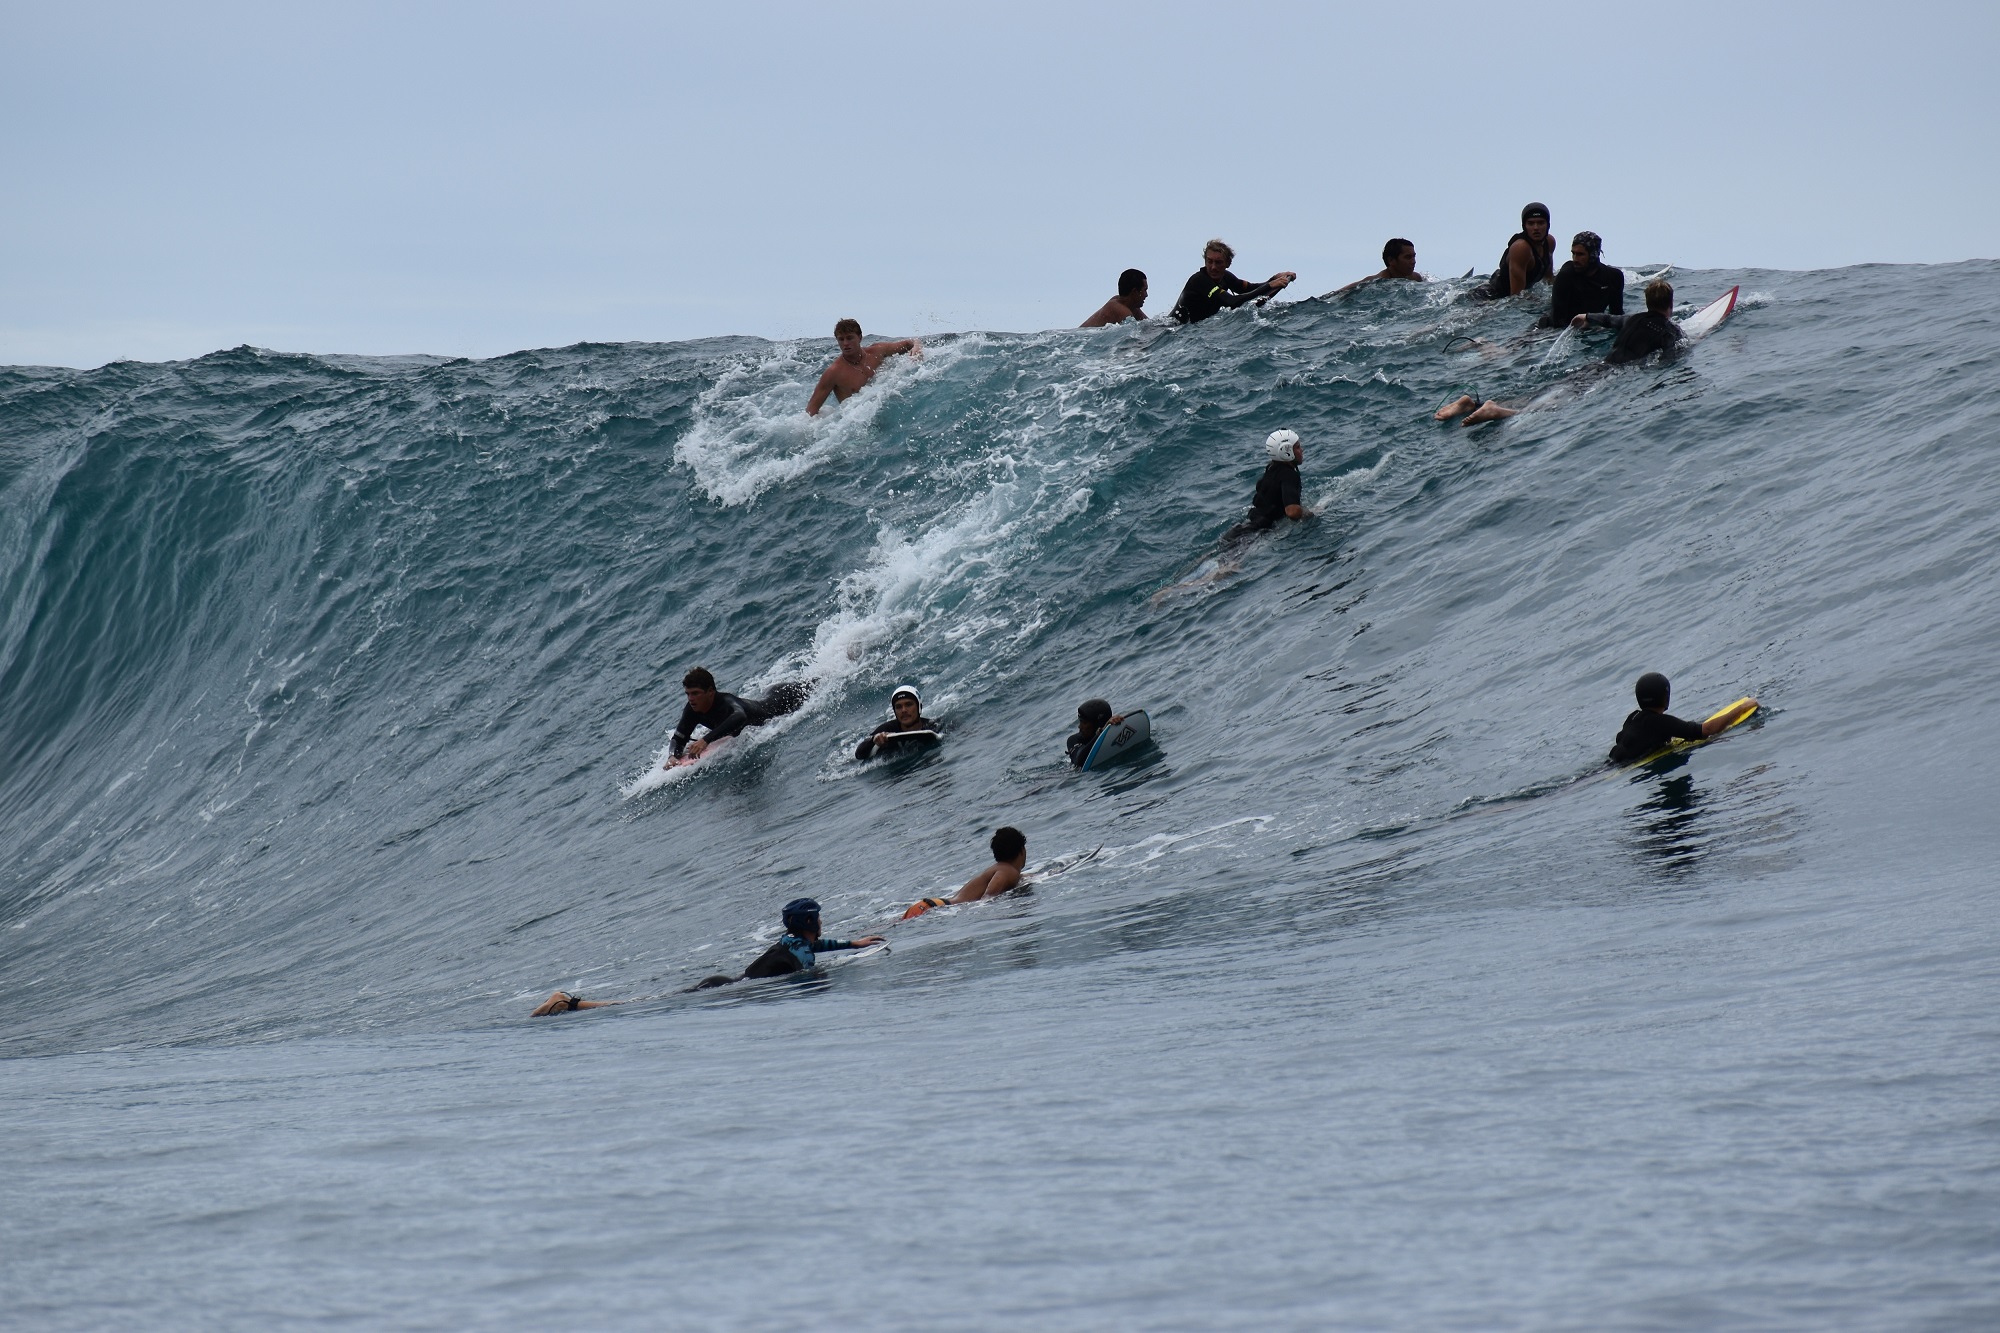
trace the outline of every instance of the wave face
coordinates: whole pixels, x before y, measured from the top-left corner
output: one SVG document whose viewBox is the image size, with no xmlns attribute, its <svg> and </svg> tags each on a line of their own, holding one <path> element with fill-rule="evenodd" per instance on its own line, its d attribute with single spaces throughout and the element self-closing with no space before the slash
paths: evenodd
<svg viewBox="0 0 2000 1333">
<path fill-rule="evenodd" d="M 1559 1327 L 1975 1324 L 1993 1301 L 1991 906 L 2000 516 L 2000 263 L 1813 273 L 1675 273 L 1685 307 L 1741 283 L 1743 307 L 1677 363 L 1584 374 L 1601 349 L 1573 335 L 1515 343 L 1528 312 L 1456 300 L 1452 285 L 1380 287 L 1172 328 L 942 336 L 821 422 L 800 412 L 827 348 L 739 339 L 531 351 L 481 362 L 223 352 L 184 364 L 0 371 L 0 1039 L 8 1061 L 18 1310 L 77 1327 L 114 1308 L 233 1312 L 245 1328 L 325 1312 L 406 1326 L 657 1326 L 655 1299 L 699 1326 L 967 1326 L 960 1297 L 1004 1323 L 1261 1326 Z M 834 934 L 889 931 L 893 954 L 833 969 L 823 986 L 681 995 L 772 939 L 781 902 L 814 894 Z M 803 676 L 819 683 L 805 709 L 671 780 L 655 767 L 694 664 L 742 693 Z M 1605 774 L 1601 762 L 1644 670 L 1667 671 L 1683 715 L 1758 695 L 1762 718 L 1664 772 Z M 1274 426 L 1304 435 L 1309 522 L 1259 538 L 1221 578 L 1187 581 L 1245 506 Z M 1000 823 L 1027 830 L 1032 863 L 1088 857 L 1023 896 L 897 924 L 903 905 L 962 881 Z M 1088 696 L 1151 710 L 1158 750 L 1104 773 L 1069 773 L 1061 742 Z M 908 680 L 948 735 L 929 757 L 865 769 L 848 756 Z M 1430 416 L 1464 389 L 1544 399 L 1535 412 L 1469 431 Z M 940 1285 L 904 1261 L 919 1234 L 1010 1257 Z M 875 1164 L 773 1231 L 799 1161 Z M 506 1282 L 484 1261 L 528 1233 L 589 1238 L 607 1227 L 630 1246 L 573 1242 Z M 526 1009 L 557 984 L 639 1007 L 529 1024 Z M 524 1130 L 523 1114 L 586 1107 L 607 1137 Z M 924 1154 L 896 1127 L 977 1121 L 978 1134 Z M 804 1253 L 826 1256 L 807 1297 L 768 1286 Z M 653 1253 L 691 1256 L 702 1283 L 651 1276 Z"/>
<path fill-rule="evenodd" d="M 1269 908 L 1410 874 L 1460 884 L 1531 853 L 1590 885 L 1858 857 L 1882 830 L 1852 820 L 1830 790 L 1860 784 L 1869 810 L 1952 799 L 1943 757 L 1984 764 L 2000 484 L 1991 465 L 2000 267 L 1675 275 L 1689 298 L 1743 283 L 1744 308 L 1678 364 L 1577 377 L 1594 352 L 1573 335 L 1510 347 L 1521 312 L 1449 301 L 1453 288 L 1380 288 L 1172 329 L 946 336 L 820 423 L 798 411 L 825 349 L 741 339 L 531 351 L 484 362 L 306 357 L 240 349 L 184 363 L 0 376 L 0 809 L 9 846 L 0 887 L 15 1052 L 476 1020 L 552 978 L 649 986 L 759 938 L 772 904 L 809 885 L 835 920 L 864 920 L 975 867 L 996 823 L 1028 828 L 1034 857 L 1111 846 L 1092 893 L 1123 877 L 1235 932 Z M 1684 712 L 1755 692 L 1770 710 L 1731 795 L 1644 817 L 1553 794 L 1479 820 L 1466 812 L 1563 785 L 1599 758 L 1643 669 L 1668 670 Z M 651 790 L 683 669 L 699 663 L 739 691 L 804 674 L 822 682 L 809 708 L 709 770 Z M 1248 499 L 1268 428 L 1300 430 L 1312 523 L 1258 541 L 1232 578 L 1174 591 Z M 1059 761 L 1075 703 L 1094 694 L 1153 711 L 1160 755 L 1106 777 L 1070 777 Z M 887 777 L 845 758 L 900 680 L 918 681 L 952 739 L 936 761 Z M 1505 424 L 1467 431 L 1428 420 L 1454 390 L 1523 394 L 1552 385 L 1559 401 Z M 1121 870 L 1196 830 L 1211 830 L 1170 876 Z M 1857 760 L 1904 772 L 1918 752 L 1917 789 L 1880 790 Z M 1459 333 L 1500 341 L 1497 355 L 1444 351 Z M 1973 841 L 1945 831 L 1928 849 L 1971 855 Z"/>
</svg>

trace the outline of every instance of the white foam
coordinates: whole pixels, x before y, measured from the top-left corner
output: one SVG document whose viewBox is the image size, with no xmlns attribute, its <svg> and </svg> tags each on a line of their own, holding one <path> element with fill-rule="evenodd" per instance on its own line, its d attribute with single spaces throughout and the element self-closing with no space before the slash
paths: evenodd
<svg viewBox="0 0 2000 1333">
<path fill-rule="evenodd" d="M 871 443 L 874 417 L 911 386 L 941 374 L 983 339 L 973 337 L 954 340 L 917 358 L 901 355 L 889 357 L 866 389 L 842 402 L 829 399 L 818 417 L 807 416 L 804 409 L 822 368 L 823 345 L 801 342 L 774 344 L 763 357 L 747 358 L 724 373 L 696 399 L 693 424 L 674 446 L 675 462 L 688 468 L 709 498 L 730 507 L 748 503 L 769 488 L 805 476 L 829 460 L 855 452 Z"/>
<path fill-rule="evenodd" d="M 1335 476 L 1309 498 L 1307 507 L 1316 513 L 1321 513 L 1379 479 L 1395 457 L 1395 451 L 1386 451 L 1373 466 L 1354 468 Z"/>
</svg>

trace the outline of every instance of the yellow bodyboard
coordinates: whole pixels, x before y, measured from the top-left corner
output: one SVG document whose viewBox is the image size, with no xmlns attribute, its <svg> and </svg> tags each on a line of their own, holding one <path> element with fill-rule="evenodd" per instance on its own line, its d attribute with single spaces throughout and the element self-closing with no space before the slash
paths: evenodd
<svg viewBox="0 0 2000 1333">
<path fill-rule="evenodd" d="M 1725 725 L 1719 736 L 1739 725 L 1757 712 L 1760 704 L 1754 699 L 1747 697 L 1739 699 L 1712 715 L 1706 721 L 1725 720 Z M 1700 741 L 1675 740 L 1657 751 L 1624 765 L 1627 769 L 1639 767 L 1708 742 L 1717 737 L 1706 737 Z"/>
</svg>

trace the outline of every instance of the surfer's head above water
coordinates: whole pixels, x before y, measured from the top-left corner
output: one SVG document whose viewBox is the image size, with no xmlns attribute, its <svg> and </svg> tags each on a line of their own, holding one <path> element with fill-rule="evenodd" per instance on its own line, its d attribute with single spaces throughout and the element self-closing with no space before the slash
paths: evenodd
<svg viewBox="0 0 2000 1333">
<path fill-rule="evenodd" d="M 1666 314 L 1671 312 L 1674 300 L 1674 292 L 1672 286 L 1663 279 L 1655 279 L 1645 288 L 1645 297 L 1648 311 Z"/>
<path fill-rule="evenodd" d="M 898 726 L 906 731 L 915 728 L 921 720 L 921 701 L 914 687 L 907 685 L 897 687 L 892 693 L 890 705 Z"/>
<path fill-rule="evenodd" d="M 1532 217 L 1539 217 L 1545 225 L 1551 221 L 1550 211 L 1545 204 L 1538 202 L 1531 202 L 1524 206 L 1521 212 L 1521 222 L 1524 227 Z"/>
<path fill-rule="evenodd" d="M 1011 862 L 1024 854 L 1026 846 L 1026 836 L 1019 830 L 1010 826 L 1006 826 L 998 829 L 990 840 L 990 848 L 996 862 Z"/>
<path fill-rule="evenodd" d="M 1578 232 L 1572 239 L 1571 251 L 1573 258 L 1585 258 L 1593 263 L 1600 258 L 1603 244 L 1600 236 L 1592 231 L 1586 230 Z M 1577 255 L 1579 250 L 1584 251 L 1582 256 Z"/>
<path fill-rule="evenodd" d="M 1664 709 L 1670 701 L 1670 683 L 1667 677 L 1657 672 L 1648 672 L 1639 677 L 1635 687 L 1635 698 L 1642 709 Z"/>
<path fill-rule="evenodd" d="M 1281 428 L 1270 433 L 1263 444 L 1268 457 L 1273 461 L 1297 463 L 1302 460 L 1302 447 L 1300 436 L 1290 429 Z"/>
<path fill-rule="evenodd" d="M 892 692 L 890 702 L 893 710 L 898 700 L 905 698 L 921 707 L 920 697 L 915 687 L 905 684 L 896 687 Z"/>
<path fill-rule="evenodd" d="M 1112 717 L 1113 711 L 1107 700 L 1093 699 L 1087 701 L 1078 707 L 1077 715 L 1080 726 L 1093 731 L 1102 728 Z"/>
<path fill-rule="evenodd" d="M 789 933 L 800 936 L 816 935 L 819 931 L 821 909 L 817 901 L 809 898 L 800 898 L 787 903 L 782 911 L 781 919 L 784 929 Z"/>
</svg>

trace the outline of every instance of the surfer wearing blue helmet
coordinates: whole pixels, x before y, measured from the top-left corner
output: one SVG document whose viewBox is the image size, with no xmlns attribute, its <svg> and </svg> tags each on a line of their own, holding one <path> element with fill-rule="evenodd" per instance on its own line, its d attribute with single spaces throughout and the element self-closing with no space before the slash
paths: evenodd
<svg viewBox="0 0 2000 1333">
<path fill-rule="evenodd" d="M 1226 545 L 1274 527 L 1280 519 L 1302 520 L 1313 516 L 1302 504 L 1302 480 L 1299 469 L 1303 459 L 1303 447 L 1299 434 L 1289 429 L 1278 429 L 1267 436 L 1264 445 L 1267 461 L 1264 472 L 1257 482 L 1247 516 L 1228 531 L 1222 539 Z"/>
<path fill-rule="evenodd" d="M 785 934 L 751 964 L 739 978 L 717 974 L 688 989 L 699 990 L 730 984 L 741 979 L 754 979 L 787 975 L 814 967 L 817 953 L 863 948 L 883 941 L 882 936 L 866 936 L 850 941 L 823 939 L 820 929 L 820 905 L 811 898 L 800 898 L 787 903 L 780 915 Z M 587 1000 L 572 992 L 557 990 L 530 1015 L 536 1017 L 610 1006 L 630 1002 Z"/>
<path fill-rule="evenodd" d="M 937 724 L 922 715 L 920 698 L 914 686 L 899 684 L 891 694 L 891 717 L 877 728 L 871 736 L 861 741 L 854 752 L 855 760 L 865 761 L 878 754 L 888 755 L 907 748 L 920 748 L 936 744 L 939 740 Z"/>
</svg>

